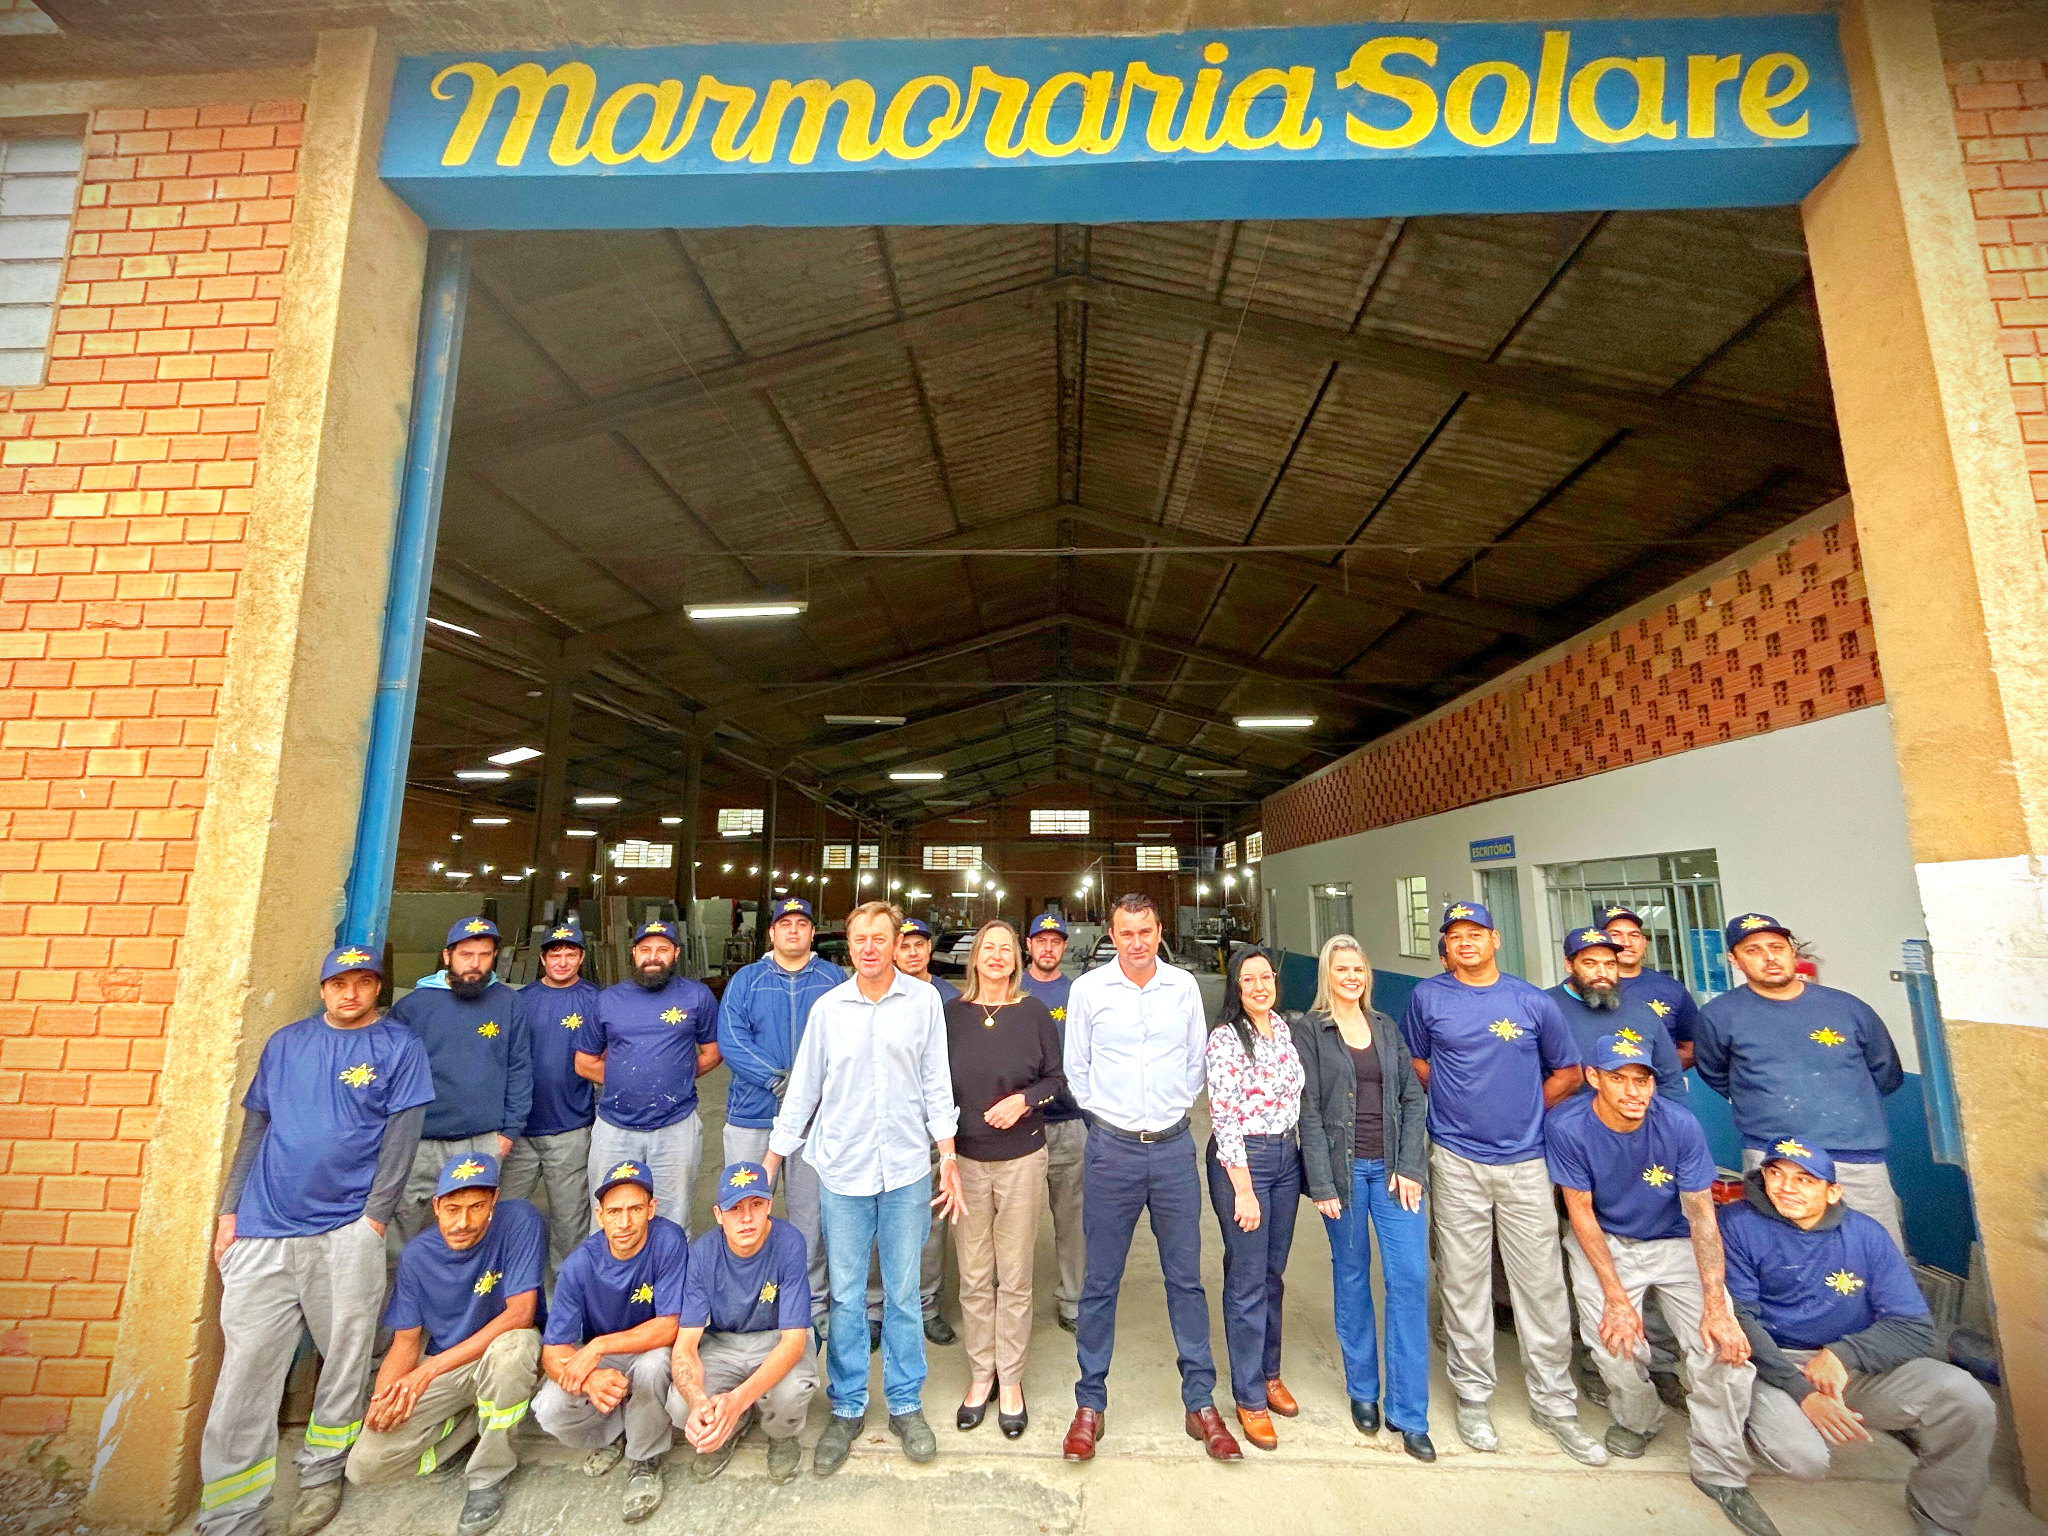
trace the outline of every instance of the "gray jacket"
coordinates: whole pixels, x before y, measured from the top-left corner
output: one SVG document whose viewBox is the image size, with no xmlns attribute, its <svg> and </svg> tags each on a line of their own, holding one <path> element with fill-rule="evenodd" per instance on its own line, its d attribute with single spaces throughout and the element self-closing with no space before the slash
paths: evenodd
<svg viewBox="0 0 2048 1536">
<path fill-rule="evenodd" d="M 1356 1070 L 1334 1019 L 1327 1014 L 1309 1013 L 1293 1033 L 1306 1070 L 1299 1125 L 1307 1197 L 1317 1201 L 1336 1198 L 1348 1205 L 1352 1188 L 1351 1170 L 1355 1140 Z M 1425 1183 L 1427 1166 L 1426 1099 L 1400 1028 L 1386 1013 L 1368 1009 L 1374 1040 L 1381 1056 L 1386 1163 L 1389 1172 Z"/>
</svg>

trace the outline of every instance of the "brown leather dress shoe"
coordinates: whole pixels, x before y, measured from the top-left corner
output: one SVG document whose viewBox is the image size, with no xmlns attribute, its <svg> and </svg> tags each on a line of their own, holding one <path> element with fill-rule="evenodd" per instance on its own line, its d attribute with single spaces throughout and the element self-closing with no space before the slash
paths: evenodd
<svg viewBox="0 0 2048 1536">
<path fill-rule="evenodd" d="M 1187 1435 L 1203 1444 L 1206 1452 L 1211 1459 L 1227 1462 L 1242 1461 L 1242 1450 L 1212 1405 L 1199 1410 L 1186 1412 L 1185 1425 Z"/>
<path fill-rule="evenodd" d="M 1065 1460 L 1073 1462 L 1087 1461 L 1093 1458 L 1097 1441 L 1103 1433 L 1104 1417 L 1101 1412 L 1083 1407 L 1077 1410 L 1063 1441 L 1062 1453 Z"/>
<path fill-rule="evenodd" d="M 1236 1414 L 1245 1437 L 1254 1447 L 1267 1451 L 1276 1450 L 1278 1445 L 1277 1435 L 1268 1411 L 1237 1405 Z"/>
<path fill-rule="evenodd" d="M 1266 1391 L 1268 1399 L 1268 1408 L 1271 1413 L 1290 1418 L 1297 1416 L 1300 1406 L 1281 1380 L 1276 1377 L 1266 1381 Z"/>
</svg>

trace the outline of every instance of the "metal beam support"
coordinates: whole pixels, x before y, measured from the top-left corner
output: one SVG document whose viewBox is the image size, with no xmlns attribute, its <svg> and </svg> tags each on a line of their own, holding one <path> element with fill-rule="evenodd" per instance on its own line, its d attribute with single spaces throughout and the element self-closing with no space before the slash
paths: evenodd
<svg viewBox="0 0 2048 1536">
<path fill-rule="evenodd" d="M 700 738 L 692 735 L 685 748 L 684 787 L 677 844 L 674 892 L 679 921 L 686 935 L 694 934 L 692 923 L 695 895 L 695 858 L 701 811 L 703 744 Z"/>
<path fill-rule="evenodd" d="M 546 722 L 540 778 L 536 788 L 534 823 L 532 902 L 530 921 L 541 921 L 545 905 L 554 898 L 557 878 L 557 846 L 562 830 L 574 709 L 573 685 L 565 676 L 549 683 L 546 705 Z"/>
<path fill-rule="evenodd" d="M 756 895 L 757 903 L 754 925 L 755 956 L 765 952 L 767 941 L 768 914 L 773 900 L 773 868 L 777 833 L 777 818 L 780 778 L 779 774 L 770 774 L 764 808 L 760 864 Z"/>
</svg>

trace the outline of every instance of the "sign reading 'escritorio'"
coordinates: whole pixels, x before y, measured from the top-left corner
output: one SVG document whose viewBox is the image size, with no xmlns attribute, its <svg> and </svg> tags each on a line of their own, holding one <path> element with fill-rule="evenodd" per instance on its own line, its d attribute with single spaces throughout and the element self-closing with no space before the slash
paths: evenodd
<svg viewBox="0 0 2048 1536">
<path fill-rule="evenodd" d="M 1857 140 L 1831 15 L 1651 21 L 1367 26 L 1149 36 L 743 45 L 404 59 L 399 69 L 380 171 L 432 225 L 455 228 L 1004 223 L 1766 205 L 1802 198 Z"/>
</svg>

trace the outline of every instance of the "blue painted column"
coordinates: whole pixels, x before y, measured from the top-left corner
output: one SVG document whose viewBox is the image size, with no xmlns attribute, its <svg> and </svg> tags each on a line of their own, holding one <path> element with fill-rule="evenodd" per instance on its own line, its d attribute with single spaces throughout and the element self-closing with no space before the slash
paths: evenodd
<svg viewBox="0 0 2048 1536">
<path fill-rule="evenodd" d="M 421 317 L 413 401 L 381 641 L 379 667 L 355 846 L 337 941 L 382 950 L 394 871 L 459 363 L 470 270 L 470 246 L 466 236 L 443 232 L 431 236 Z"/>
</svg>

